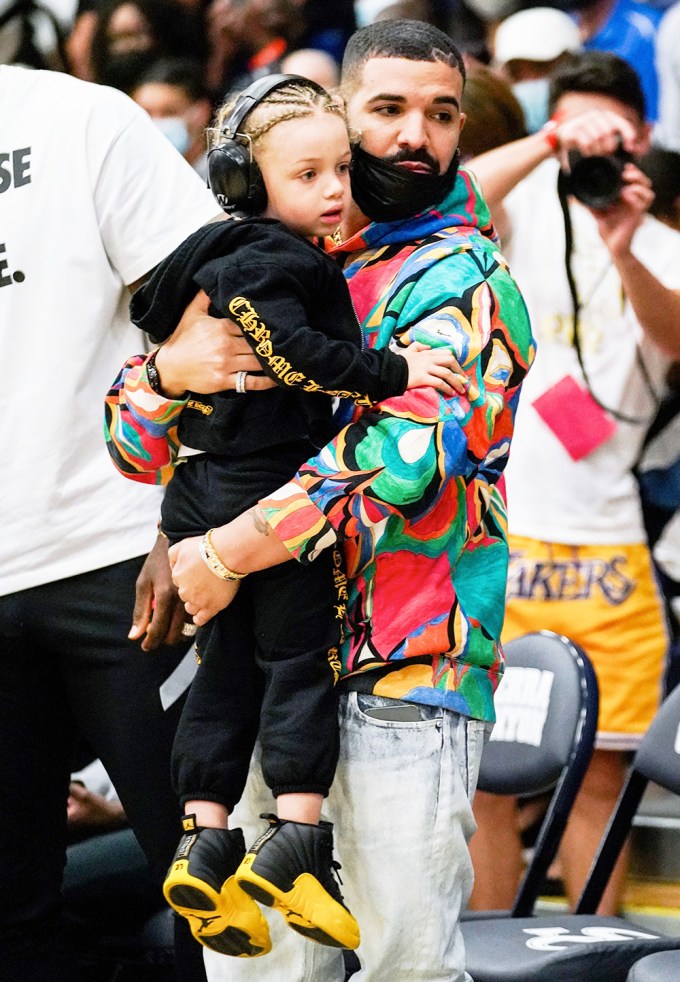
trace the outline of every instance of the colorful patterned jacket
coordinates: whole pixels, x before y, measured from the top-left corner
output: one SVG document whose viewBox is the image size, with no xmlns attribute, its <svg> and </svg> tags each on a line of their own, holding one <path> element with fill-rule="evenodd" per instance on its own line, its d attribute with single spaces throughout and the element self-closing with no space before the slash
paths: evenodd
<svg viewBox="0 0 680 982">
<path fill-rule="evenodd" d="M 306 563 L 338 538 L 343 542 L 347 565 L 346 638 L 343 650 L 343 675 L 352 675 L 364 691 L 420 703 L 444 706 L 480 719 L 494 720 L 493 695 L 503 667 L 500 646 L 508 552 L 505 505 L 498 483 L 507 460 L 520 387 L 535 351 L 525 304 L 497 247 L 489 214 L 470 174 L 462 170 L 451 193 L 438 209 L 402 222 L 373 224 L 337 248 L 368 346 L 382 348 L 396 338 L 452 347 L 469 380 L 467 397 L 444 397 L 433 389 L 414 389 L 368 410 L 358 410 L 334 441 L 301 468 L 294 480 L 261 503 L 270 522 L 296 559 Z M 163 400 L 148 388 L 142 357 L 129 361 L 108 396 L 109 436 L 151 481 L 171 466 L 174 452 L 172 433 L 183 404 Z"/>
</svg>

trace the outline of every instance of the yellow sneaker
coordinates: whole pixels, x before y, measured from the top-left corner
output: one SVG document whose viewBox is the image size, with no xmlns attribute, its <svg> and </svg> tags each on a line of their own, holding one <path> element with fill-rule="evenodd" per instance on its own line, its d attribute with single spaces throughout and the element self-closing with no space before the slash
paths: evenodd
<svg viewBox="0 0 680 982">
<path fill-rule="evenodd" d="M 265 954 L 271 949 L 268 925 L 257 904 L 240 889 L 233 875 L 245 853 L 245 844 L 241 828 L 230 830 L 197 827 L 193 816 L 184 816 L 183 825 L 185 831 L 163 885 L 163 893 L 170 906 L 178 913 L 189 920 L 191 932 L 199 943 L 220 953 L 240 957 L 254 957 Z"/>
<path fill-rule="evenodd" d="M 279 910 L 291 928 L 308 938 L 324 945 L 352 949 L 358 948 L 360 937 L 359 926 L 345 904 L 335 875 L 340 866 L 333 859 L 332 823 L 322 821 L 318 826 L 279 819 L 273 815 L 261 815 L 270 822 L 270 827 L 250 848 L 235 873 L 235 879 L 241 889 L 258 902 Z"/>
</svg>

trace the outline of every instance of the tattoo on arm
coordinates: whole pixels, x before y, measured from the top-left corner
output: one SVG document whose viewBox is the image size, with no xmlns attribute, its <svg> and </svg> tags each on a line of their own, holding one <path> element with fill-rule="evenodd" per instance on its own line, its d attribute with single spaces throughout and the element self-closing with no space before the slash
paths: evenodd
<svg viewBox="0 0 680 982">
<path fill-rule="evenodd" d="M 257 532 L 264 535 L 269 535 L 271 529 L 260 509 L 255 505 L 250 511 L 254 527 Z"/>
</svg>

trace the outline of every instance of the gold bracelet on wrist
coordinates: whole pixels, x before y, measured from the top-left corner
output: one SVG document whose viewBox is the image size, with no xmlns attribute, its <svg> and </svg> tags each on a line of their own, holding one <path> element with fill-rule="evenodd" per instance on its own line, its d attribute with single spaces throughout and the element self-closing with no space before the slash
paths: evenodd
<svg viewBox="0 0 680 982">
<path fill-rule="evenodd" d="M 243 579 L 247 574 L 234 571 L 225 565 L 220 558 L 212 542 L 212 533 L 215 529 L 209 529 L 200 541 L 200 553 L 201 557 L 213 574 L 222 580 L 235 581 Z"/>
</svg>

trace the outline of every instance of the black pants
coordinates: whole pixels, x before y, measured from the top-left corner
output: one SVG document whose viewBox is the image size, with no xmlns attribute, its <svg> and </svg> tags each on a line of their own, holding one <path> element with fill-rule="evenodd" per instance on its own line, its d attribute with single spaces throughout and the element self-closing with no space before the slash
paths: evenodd
<svg viewBox="0 0 680 982">
<path fill-rule="evenodd" d="M 76 742 L 81 733 L 107 768 L 133 828 L 160 883 L 173 856 L 177 841 L 179 807 L 170 783 L 170 753 L 182 700 L 163 712 L 158 690 L 182 657 L 186 648 L 167 648 L 148 653 L 127 639 L 134 602 L 135 581 L 143 562 L 142 558 L 0 598 L 0 649 L 3 655 L 0 676 L 0 808 L 3 854 L 0 894 L 0 982 L 74 982 L 78 975 L 66 949 L 62 928 L 60 890 L 66 851 L 66 801 Z M 189 982 L 205 979 L 200 948 L 189 936 L 185 919 L 178 918 L 177 951 L 179 977 Z"/>
<path fill-rule="evenodd" d="M 338 753 L 338 723 L 335 685 L 341 624 L 336 581 L 338 555 L 328 549 L 310 567 L 293 562 L 249 576 L 243 581 L 234 603 L 198 632 L 197 647 L 201 660 L 179 724 L 173 755 L 173 778 L 180 800 L 213 800 L 232 810 L 244 791 L 252 750 L 259 733 L 264 778 L 274 795 L 295 792 L 327 793 L 333 779 Z"/>
</svg>

